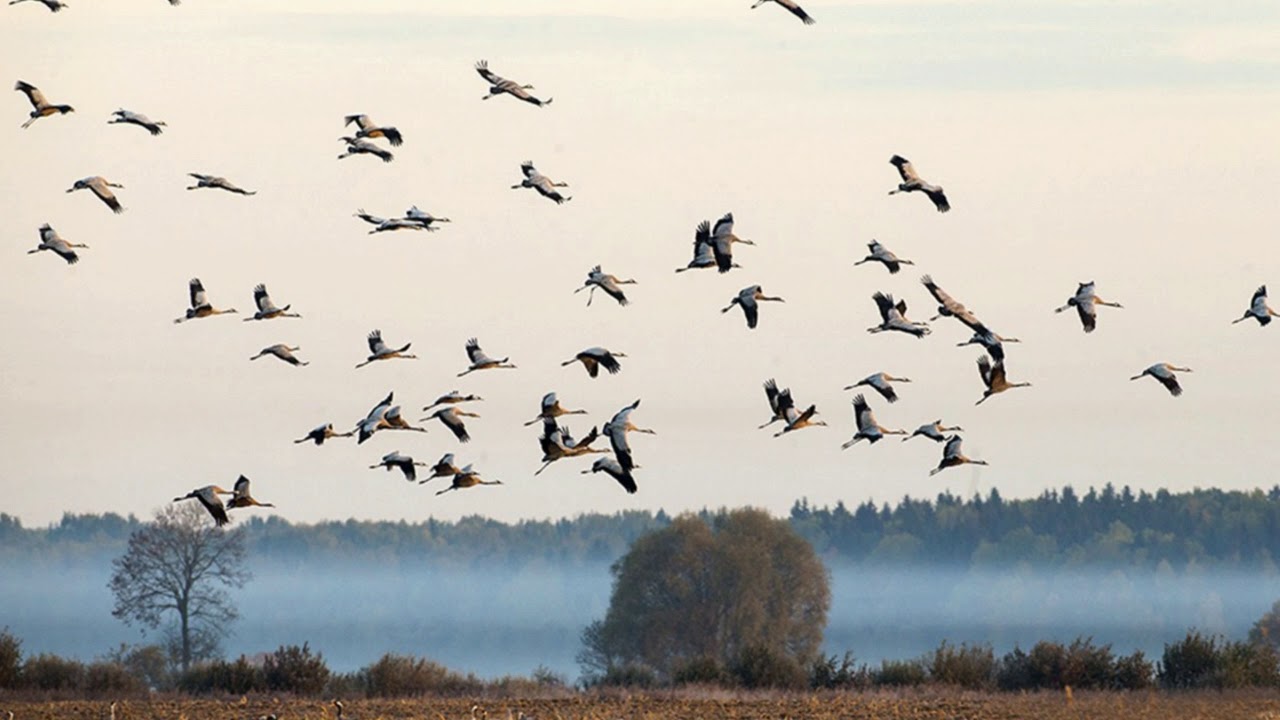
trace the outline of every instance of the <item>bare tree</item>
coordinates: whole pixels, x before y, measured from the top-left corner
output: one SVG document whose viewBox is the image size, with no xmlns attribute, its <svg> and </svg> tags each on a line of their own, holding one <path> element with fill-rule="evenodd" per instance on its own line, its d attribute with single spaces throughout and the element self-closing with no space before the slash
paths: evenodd
<svg viewBox="0 0 1280 720">
<path fill-rule="evenodd" d="M 108 585 L 116 598 L 112 615 L 129 624 L 138 623 L 148 628 L 156 629 L 167 615 L 176 614 L 173 641 L 174 656 L 183 671 L 217 645 L 216 639 L 229 634 L 229 625 L 239 616 L 226 588 L 241 588 L 252 576 L 244 566 L 246 552 L 242 530 L 225 531 L 209 523 L 205 510 L 195 503 L 168 505 L 158 510 L 153 522 L 132 533 L 125 554 L 112 561 L 113 573 Z"/>
</svg>

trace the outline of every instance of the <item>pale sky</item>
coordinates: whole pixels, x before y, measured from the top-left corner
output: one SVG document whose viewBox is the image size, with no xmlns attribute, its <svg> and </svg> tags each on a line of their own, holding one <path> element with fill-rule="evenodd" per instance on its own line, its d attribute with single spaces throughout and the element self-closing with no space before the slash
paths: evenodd
<svg viewBox="0 0 1280 720">
<path fill-rule="evenodd" d="M 256 495 L 290 519 L 548 518 L 593 511 L 755 505 L 781 513 L 802 495 L 819 504 L 979 491 L 1026 497 L 1061 484 L 1249 488 L 1276 483 L 1279 326 L 1234 325 L 1259 283 L 1280 291 L 1276 188 L 1280 181 L 1280 8 L 1271 2 L 804 2 L 817 24 L 808 28 L 777 6 L 749 10 L 750 0 L 614 2 L 222 1 L 76 1 L 55 16 L 34 3 L 0 7 L 0 67 L 77 111 L 18 129 L 30 109 L 20 92 L 0 103 L 0 204 L 7 261 L 0 263 L 0 486 L 3 510 L 39 526 L 69 511 L 141 514 L 196 487 L 250 476 Z M 640 493 L 628 497 L 607 475 L 580 476 L 590 460 L 561 460 L 539 477 L 538 427 L 522 428 L 547 390 L 592 414 L 568 419 L 578 436 L 638 396 L 634 421 L 659 433 L 632 437 Z M 924 272 L 999 332 L 1025 341 L 1008 349 L 1009 379 L 1035 383 L 984 402 L 966 327 L 944 318 L 926 339 L 870 334 L 878 289 L 906 299 L 916 320 L 932 315 Z M 914 378 L 893 406 L 867 393 L 882 425 L 910 429 L 936 418 L 965 427 L 965 452 L 992 465 L 928 475 L 942 448 L 924 439 L 839 449 L 854 430 L 846 385 L 879 370 Z M 366 443 L 291 444 L 318 423 L 349 427 L 391 389 L 412 421 L 422 406 L 452 388 L 485 396 L 463 447 L 435 420 L 428 434 L 382 432 Z M 443 480 L 423 487 L 366 467 L 393 449 L 432 463 L 447 451 L 505 485 L 434 496 Z M 672 273 L 689 261 L 695 224 L 731 211 L 754 246 L 736 252 L 741 271 Z M 222 316 L 179 325 L 190 277 L 201 277 L 214 305 L 252 312 L 252 287 L 260 281 L 304 318 L 253 323 Z M 362 156 L 338 161 L 343 115 L 364 112 L 404 133 L 393 164 Z M 772 377 L 832 425 L 777 438 L 755 428 L 770 415 L 760 383 Z M 392 217 L 413 204 L 455 221 L 437 233 L 367 235 L 355 209 Z M 942 216 L 921 195 L 895 196 L 894 152 L 946 189 L 954 210 Z M 478 60 L 556 100 L 542 109 L 502 97 L 480 102 L 487 88 L 471 67 Z M 1085 336 L 1074 314 L 1052 314 L 1087 279 L 1126 309 L 1101 308 L 1098 331 Z M 574 293 L 593 265 L 636 280 L 628 307 Z M 560 207 L 528 190 L 510 191 L 524 159 L 569 185 L 575 200 Z M 559 362 L 594 344 L 628 353 L 621 375 L 596 379 Z M 743 287 L 757 283 L 788 302 L 764 306 L 758 330 L 719 310 Z M 43 222 L 89 247 L 73 267 L 49 253 L 28 256 Z M 421 356 L 355 370 L 372 328 Z M 87 192 L 63 193 L 78 178 L 98 174 L 120 184 L 125 213 L 116 217 Z M 520 368 L 458 377 L 468 336 Z M 1152 380 L 1127 380 L 1159 360 L 1193 367 L 1177 400 Z M 873 238 L 918 264 L 893 277 L 878 265 L 853 266 Z M 187 171 L 222 175 L 259 195 L 185 191 Z M 120 106 L 169 123 L 162 136 L 105 122 Z M 306 369 L 247 357 L 276 341 L 300 345 Z"/>
</svg>

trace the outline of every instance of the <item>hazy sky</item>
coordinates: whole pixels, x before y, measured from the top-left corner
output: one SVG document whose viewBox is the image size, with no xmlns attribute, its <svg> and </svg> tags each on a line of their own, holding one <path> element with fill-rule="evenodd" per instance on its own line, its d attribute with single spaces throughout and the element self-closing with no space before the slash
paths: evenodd
<svg viewBox="0 0 1280 720">
<path fill-rule="evenodd" d="M 1061 484 L 1249 488 L 1276 482 L 1279 329 L 1233 324 L 1259 283 L 1280 284 L 1275 188 L 1280 181 L 1280 8 L 1272 2 L 841 2 L 805 1 L 812 28 L 772 5 L 749 11 L 750 0 L 612 2 L 228 0 L 73 2 L 57 16 L 32 3 L 0 8 L 0 67 L 77 111 L 20 129 L 30 107 L 15 91 L 0 105 L 0 205 L 6 258 L 0 265 L 0 486 L 3 510 L 40 525 L 72 511 L 147 514 L 173 496 L 245 473 L 286 518 L 549 517 L 588 511 L 754 505 L 782 512 L 801 495 L 820 503 L 981 491 L 1024 497 Z M 592 415 L 569 419 L 578 435 L 639 396 L 634 421 L 659 433 L 633 437 L 640 493 L 630 497 L 605 475 L 580 476 L 589 461 L 563 460 L 539 477 L 538 427 L 522 427 L 549 389 Z M 984 402 L 966 327 L 944 319 L 925 340 L 865 333 L 878 319 L 870 296 L 879 289 L 906 299 L 918 320 L 932 313 L 918 276 L 926 272 L 999 332 L 1025 341 L 1009 348 L 1009 378 L 1035 384 Z M 881 424 L 910 429 L 936 418 L 965 426 L 965 452 L 992 464 L 928 476 L 942 449 L 924 439 L 839 448 L 854 431 L 846 385 L 880 369 L 915 379 L 892 407 L 868 393 Z M 350 427 L 391 389 L 411 420 L 437 395 L 455 388 L 485 396 L 464 447 L 434 420 L 427 435 L 383 432 L 367 443 L 291 444 L 318 423 Z M 395 449 L 431 463 L 446 451 L 507 485 L 442 495 L 368 466 Z M 732 210 L 743 247 L 732 274 L 671 272 L 689 261 L 694 225 Z M 254 323 L 223 316 L 179 325 L 190 277 L 201 277 L 215 306 L 250 311 L 257 282 L 305 318 Z M 338 161 L 343 115 L 361 112 L 405 134 L 393 164 L 361 156 Z M 832 424 L 776 439 L 755 427 L 770 417 L 760 383 L 772 376 Z M 437 233 L 367 235 L 354 210 L 394 216 L 413 204 L 455 221 Z M 898 180 L 887 159 L 897 152 L 946 189 L 955 210 L 942 216 L 922 196 L 887 196 Z M 481 102 L 487 87 L 471 68 L 478 58 L 556 102 L 542 109 L 504 97 Z M 1086 279 L 1126 309 L 1101 308 L 1098 332 L 1085 336 L 1075 315 L 1052 313 Z M 571 293 L 594 264 L 639 281 L 628 307 Z M 559 207 L 528 190 L 510 191 L 524 159 L 569 185 L 574 201 Z M 559 362 L 594 344 L 628 353 L 621 375 L 596 379 Z M 717 309 L 754 283 L 788 301 L 764 306 L 758 330 Z M 91 247 L 74 267 L 47 253 L 27 256 L 42 222 Z M 520 367 L 457 379 L 468 336 Z M 421 356 L 354 370 L 372 328 Z M 124 185 L 120 217 L 86 193 L 64 194 L 76 179 L 97 173 Z M 1158 360 L 1194 367 L 1176 401 L 1155 382 L 1126 379 Z M 873 237 L 918 265 L 891 278 L 881 266 L 854 266 Z M 259 195 L 185 191 L 187 171 L 223 175 Z M 247 357 L 275 341 L 301 345 L 306 369 Z M 121 106 L 169 123 L 163 136 L 105 122 Z"/>
</svg>

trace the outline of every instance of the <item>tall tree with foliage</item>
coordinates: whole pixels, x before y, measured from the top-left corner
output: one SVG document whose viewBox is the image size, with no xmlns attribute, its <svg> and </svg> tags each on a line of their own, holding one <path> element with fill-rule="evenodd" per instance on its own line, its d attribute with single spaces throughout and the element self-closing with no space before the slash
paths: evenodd
<svg viewBox="0 0 1280 720">
<path fill-rule="evenodd" d="M 711 658 L 725 667 L 763 649 L 802 663 L 814 659 L 819 651 L 830 602 L 828 572 L 811 547 L 788 523 L 751 508 L 704 517 L 685 514 L 666 527 L 641 537 L 613 567 L 614 587 L 606 617 L 585 628 L 579 660 L 588 674 L 600 675 L 624 666 L 641 666 L 668 677 L 682 664 Z"/>
<path fill-rule="evenodd" d="M 154 521 L 131 533 L 126 553 L 112 561 L 113 573 L 108 585 L 116 599 L 112 614 L 127 624 L 138 623 L 147 628 L 157 629 L 166 618 L 174 617 L 171 645 L 173 658 L 184 672 L 193 662 L 215 656 L 220 638 L 228 635 L 230 625 L 239 616 L 227 589 L 242 587 L 252 576 L 245 567 L 246 549 L 241 530 L 224 531 L 210 523 L 206 512 L 195 503 L 168 505 L 157 511 Z"/>
</svg>

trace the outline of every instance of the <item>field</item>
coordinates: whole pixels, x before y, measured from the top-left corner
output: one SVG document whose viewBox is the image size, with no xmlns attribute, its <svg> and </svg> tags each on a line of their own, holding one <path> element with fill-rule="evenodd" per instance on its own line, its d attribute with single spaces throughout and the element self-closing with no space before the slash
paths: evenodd
<svg viewBox="0 0 1280 720">
<path fill-rule="evenodd" d="M 923 691 L 807 694 L 803 695 L 763 694 L 748 695 L 718 691 L 574 696 L 561 698 L 476 700 L 463 698 L 405 700 L 346 700 L 345 718 L 350 720 L 409 719 L 454 720 L 524 718 L 547 720 L 785 719 L 795 718 L 889 720 L 936 719 L 940 720 L 1063 719 L 1143 719 L 1196 718 L 1206 720 L 1280 720 L 1280 693 L 1272 691 L 1166 693 L 1076 693 L 1069 699 L 1062 693 L 994 694 L 927 690 Z M 335 709 L 328 701 L 286 698 L 243 699 L 231 701 L 176 699 L 130 700 L 121 702 L 116 713 L 117 720 L 255 720 L 274 713 L 281 720 L 295 718 L 336 719 Z M 9 702 L 0 697 L 0 714 L 11 709 L 16 720 L 98 720 L 110 717 L 108 701 Z"/>
</svg>

